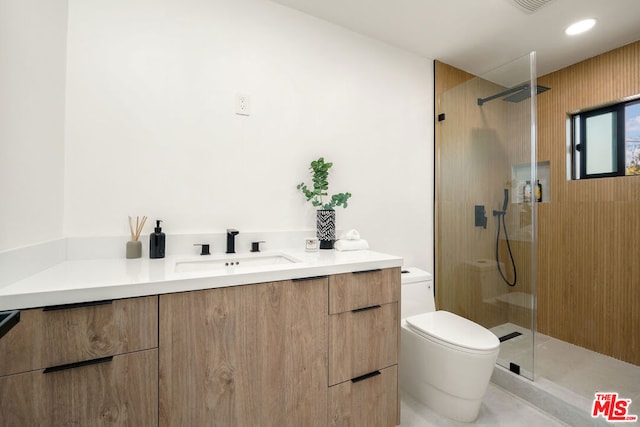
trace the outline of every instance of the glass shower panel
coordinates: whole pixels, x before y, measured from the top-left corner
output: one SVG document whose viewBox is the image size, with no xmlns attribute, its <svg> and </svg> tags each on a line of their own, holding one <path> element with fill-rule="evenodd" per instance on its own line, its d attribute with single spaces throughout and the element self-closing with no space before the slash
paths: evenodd
<svg viewBox="0 0 640 427">
<path fill-rule="evenodd" d="M 457 313 L 488 328 L 502 340 L 498 364 L 533 380 L 535 313 L 535 260 L 537 172 L 535 158 L 535 94 L 547 88 L 538 88 L 535 83 L 535 52 L 482 76 L 473 78 L 442 93 L 437 100 L 437 109 L 441 119 L 436 126 L 436 284 L 438 308 Z"/>
</svg>

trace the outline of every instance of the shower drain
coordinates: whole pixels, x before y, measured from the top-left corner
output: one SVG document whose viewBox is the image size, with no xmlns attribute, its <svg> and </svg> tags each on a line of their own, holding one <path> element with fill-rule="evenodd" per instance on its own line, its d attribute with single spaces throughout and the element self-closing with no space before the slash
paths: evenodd
<svg viewBox="0 0 640 427">
<path fill-rule="evenodd" d="M 522 335 L 522 333 L 518 332 L 513 332 L 498 338 L 501 343 L 508 340 L 516 337 Z"/>
</svg>

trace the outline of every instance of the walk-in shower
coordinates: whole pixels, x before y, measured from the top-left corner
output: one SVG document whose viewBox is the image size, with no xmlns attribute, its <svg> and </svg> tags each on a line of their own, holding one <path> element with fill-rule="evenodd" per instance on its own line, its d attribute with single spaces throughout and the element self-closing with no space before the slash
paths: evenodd
<svg viewBox="0 0 640 427">
<path fill-rule="evenodd" d="M 533 362 L 535 322 L 536 207 L 534 198 L 524 199 L 524 185 L 537 180 L 535 122 L 536 96 L 550 89 L 536 84 L 535 57 L 534 52 L 485 75 L 469 79 L 438 94 L 436 108 L 441 118 L 436 127 L 436 283 L 438 308 L 450 311 L 468 318 L 492 330 L 502 340 L 498 364 L 520 375 L 533 379 Z M 478 205 L 492 213 L 495 220 L 487 223 L 486 228 L 475 226 L 475 209 Z"/>
<path fill-rule="evenodd" d="M 612 284 L 638 277 L 631 269 L 618 276 L 615 266 L 623 265 L 636 254 L 627 236 L 608 239 L 611 228 L 594 221 L 599 218 L 629 224 L 634 211 L 621 195 L 627 186 L 589 182 L 578 192 L 574 181 L 565 181 L 563 133 L 567 114 L 575 100 L 591 89 L 575 84 L 563 73 L 542 77 L 538 86 L 535 76 L 534 55 L 529 55 L 479 77 L 440 63 L 435 66 L 436 105 L 435 162 L 436 167 L 435 276 L 437 307 L 467 317 L 492 330 L 501 340 L 500 352 L 492 381 L 571 425 L 595 425 L 591 410 L 595 391 L 611 390 L 640 403 L 640 367 L 605 355 L 602 346 L 592 351 L 569 339 L 595 342 L 593 330 L 612 329 L 605 349 L 632 352 L 637 343 L 616 341 L 620 336 L 635 337 L 633 314 L 625 300 L 638 301 L 628 286 L 623 298 L 615 299 Z M 590 203 L 593 188 L 611 188 L 624 202 Z M 567 262 L 573 256 L 597 263 L 593 268 Z M 625 314 L 612 316 L 610 311 L 596 308 L 611 304 Z M 541 304 L 539 322 L 543 334 L 536 330 L 538 288 Z M 543 136 L 539 161 L 536 133 L 539 128 Z M 602 242 L 603 247 L 581 246 L 579 242 Z M 569 256 L 557 258 L 557 252 L 573 249 Z M 580 233 L 598 232 L 597 236 L 584 239 Z M 595 255 L 613 251 L 605 261 Z M 599 200 L 608 200 L 609 194 L 595 194 Z M 540 107 L 541 127 L 537 122 L 537 103 Z M 538 272 L 536 253 L 544 263 Z M 541 191 L 539 197 L 534 193 L 539 180 Z M 584 66 L 574 79 L 583 79 Z M 539 234 L 537 228 L 539 211 L 542 225 Z M 605 291 L 605 303 L 596 304 Z"/>
</svg>

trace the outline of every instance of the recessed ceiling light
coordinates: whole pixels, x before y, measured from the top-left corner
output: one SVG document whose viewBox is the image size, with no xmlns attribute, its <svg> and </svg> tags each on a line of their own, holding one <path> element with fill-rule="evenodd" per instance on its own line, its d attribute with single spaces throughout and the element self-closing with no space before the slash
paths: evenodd
<svg viewBox="0 0 640 427">
<path fill-rule="evenodd" d="M 596 20 L 594 19 L 585 19 L 572 24 L 566 28 L 565 33 L 570 36 L 580 34 L 589 30 L 595 26 Z"/>
</svg>

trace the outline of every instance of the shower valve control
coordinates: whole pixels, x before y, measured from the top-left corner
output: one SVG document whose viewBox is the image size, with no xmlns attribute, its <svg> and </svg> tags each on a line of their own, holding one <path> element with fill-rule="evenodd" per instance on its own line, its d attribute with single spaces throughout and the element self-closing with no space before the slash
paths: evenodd
<svg viewBox="0 0 640 427">
<path fill-rule="evenodd" d="M 487 227 L 487 223 L 486 210 L 484 205 L 475 205 L 474 211 L 475 221 L 475 226 L 478 227 L 483 227 L 485 230 Z"/>
</svg>

